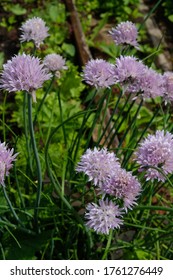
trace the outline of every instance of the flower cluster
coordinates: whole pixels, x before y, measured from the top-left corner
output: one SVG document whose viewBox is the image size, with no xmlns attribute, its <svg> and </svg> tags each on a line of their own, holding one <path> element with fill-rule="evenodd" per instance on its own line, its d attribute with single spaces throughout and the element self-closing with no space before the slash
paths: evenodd
<svg viewBox="0 0 173 280">
<path fill-rule="evenodd" d="M 110 200 L 109 202 L 107 198 L 105 201 L 101 200 L 99 200 L 99 205 L 98 205 L 94 203 L 89 203 L 86 208 L 87 210 L 85 217 L 88 221 L 87 220 L 86 225 L 90 228 L 94 229 L 97 233 L 108 234 L 110 229 L 118 228 L 123 224 L 123 220 L 121 218 L 122 214 L 122 210 Z"/>
<path fill-rule="evenodd" d="M 108 184 L 109 186 L 111 178 L 113 175 L 116 169 L 120 167 L 118 160 L 114 154 L 115 153 L 112 153 L 108 152 L 106 148 L 99 150 L 95 147 L 94 150 L 88 149 L 82 157 L 76 168 L 77 173 L 78 172 L 82 172 L 87 175 L 89 179 L 87 180 L 91 181 L 96 186 L 102 187 L 102 185 Z"/>
<path fill-rule="evenodd" d="M 145 67 L 143 63 L 136 58 L 132 56 L 119 56 L 121 57 L 116 60 L 115 69 L 116 81 L 121 85 L 124 91 L 124 92 L 137 93 L 141 90 L 141 85 L 140 81 L 142 75 L 143 76 L 145 71 Z"/>
<path fill-rule="evenodd" d="M 153 70 L 153 69 L 146 67 L 144 74 L 140 78 L 140 92 L 141 92 L 143 97 L 146 98 L 154 98 L 158 96 L 163 96 L 165 91 L 165 85 L 163 75 L 160 74 Z"/>
<path fill-rule="evenodd" d="M 48 31 L 49 30 L 47 26 L 46 28 L 45 22 L 42 19 L 38 17 L 34 17 L 34 18 L 28 20 L 22 25 L 20 29 L 22 33 L 20 39 L 21 42 L 29 41 L 33 41 L 36 47 L 39 48 L 41 43 L 43 43 L 44 39 L 48 37 L 49 36 Z"/>
<path fill-rule="evenodd" d="M 9 175 L 9 171 L 12 167 L 13 166 L 12 162 L 16 160 L 17 154 L 18 153 L 14 154 L 13 155 L 14 149 L 8 149 L 7 145 L 5 143 L 1 143 L 0 141 L 0 184 L 3 185 L 4 185 L 4 183 L 5 177 Z"/>
<path fill-rule="evenodd" d="M 5 64 L 3 65 L 3 69 L 2 74 L 0 80 L 0 88 L 3 89 L 7 90 L 9 92 L 22 91 L 26 91 L 32 95 L 33 96 L 33 100 L 36 101 L 35 90 L 41 87 L 45 81 L 50 79 L 51 75 L 41 62 L 39 58 L 32 56 L 24 54 L 20 54 L 15 56 Z"/>
<path fill-rule="evenodd" d="M 152 180 L 156 179 L 159 181 L 165 181 L 166 179 L 165 175 L 169 174 L 173 172 L 173 134 L 172 134 L 168 132 L 161 131 L 157 130 L 159 131 L 156 131 L 155 135 L 148 135 L 148 137 L 140 143 L 139 147 L 136 152 L 136 160 L 140 167 L 139 171 L 141 171 L 145 170 L 146 172 L 146 179 L 148 180 Z"/>
<path fill-rule="evenodd" d="M 108 88 L 116 83 L 115 70 L 115 66 L 112 64 L 102 59 L 95 59 L 97 60 L 91 59 L 85 66 L 83 73 L 83 78 L 87 84 L 94 86 L 97 88 Z"/>
<path fill-rule="evenodd" d="M 172 102 L 173 100 L 173 72 L 165 72 L 163 75 L 164 83 L 164 87 L 165 85 L 164 89 L 165 89 L 164 95 L 164 99 L 166 103 L 168 102 Z"/>
<path fill-rule="evenodd" d="M 50 54 L 46 55 L 43 61 L 43 62 L 48 69 L 53 72 L 59 70 L 59 71 L 65 69 L 67 69 L 67 66 L 65 66 L 65 59 L 60 55 L 53 53 L 54 54 Z"/>
<path fill-rule="evenodd" d="M 141 186 L 139 182 L 135 176 L 133 176 L 131 172 L 127 172 L 126 170 L 118 167 L 116 171 L 114 171 L 114 175 L 111 177 L 111 181 L 109 185 L 108 184 L 104 184 L 101 189 L 102 189 L 103 193 L 109 194 L 118 198 L 123 199 L 124 204 L 124 208 L 127 212 L 127 209 L 132 209 L 135 204 L 136 206 L 136 200 L 140 194 L 141 192 Z"/>
<path fill-rule="evenodd" d="M 131 45 L 136 48 L 138 49 L 139 47 L 137 40 L 138 32 L 136 27 L 135 24 L 129 21 L 125 21 L 127 22 L 122 22 L 115 27 L 117 28 L 112 28 L 112 31 L 111 29 L 110 33 L 116 45 Z"/>
<path fill-rule="evenodd" d="M 88 181 L 90 181 L 96 186 L 98 190 L 98 194 L 102 194 L 104 196 L 109 195 L 115 199 L 120 199 L 123 203 L 123 208 L 119 209 L 121 208 L 112 201 L 105 200 L 101 199 L 98 206 L 92 203 L 87 206 L 88 213 L 86 214 L 86 218 L 90 220 L 87 223 L 90 227 L 97 231 L 97 232 L 108 233 L 108 228 L 116 228 L 122 223 L 122 219 L 116 218 L 125 211 L 132 208 L 136 203 L 137 198 L 141 192 L 141 186 L 136 177 L 131 174 L 131 172 L 127 172 L 126 170 L 122 169 L 117 158 L 114 153 L 108 152 L 105 148 L 98 150 L 95 146 L 94 150 L 88 149 L 82 157 L 76 168 L 76 172 L 82 172 L 88 176 Z M 106 204 L 106 209 L 110 209 L 105 211 L 105 206 Z M 107 214 L 107 211 L 109 211 L 110 215 Z M 105 224 L 105 227 L 102 225 Z"/>
<path fill-rule="evenodd" d="M 91 59 L 85 66 L 83 72 L 83 78 L 85 82 L 97 88 L 108 88 L 111 86 L 118 84 L 121 86 L 124 93 L 133 94 L 137 94 L 143 98 L 143 99 L 150 98 L 162 97 L 165 103 L 173 101 L 172 88 L 173 90 L 173 72 L 167 72 L 163 74 L 163 75 L 148 67 L 144 63 L 133 56 L 125 56 L 121 55 L 118 59 L 117 57 L 115 64 L 110 63 L 102 59 Z M 112 29 L 110 33 L 113 39 L 117 45 L 123 44 L 127 45 L 131 45 L 138 48 L 137 37 L 138 33 L 135 26 L 132 22 L 126 21 L 128 22 L 123 22 L 117 25 L 117 27 Z"/>
<path fill-rule="evenodd" d="M 54 54 L 50 54 L 46 55 L 43 61 L 44 64 L 47 69 L 52 72 L 56 74 L 57 77 L 60 77 L 60 71 L 62 70 L 66 70 L 67 68 L 67 66 L 65 64 L 65 60 L 61 55 L 53 53 Z"/>
</svg>

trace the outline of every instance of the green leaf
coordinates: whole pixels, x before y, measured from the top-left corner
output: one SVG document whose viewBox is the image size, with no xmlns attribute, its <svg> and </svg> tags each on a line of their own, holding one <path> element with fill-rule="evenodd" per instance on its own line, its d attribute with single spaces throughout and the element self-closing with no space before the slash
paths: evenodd
<svg viewBox="0 0 173 280">
<path fill-rule="evenodd" d="M 173 21 L 173 15 L 169 15 L 171 16 L 168 16 L 168 18 L 172 23 Z"/>
<path fill-rule="evenodd" d="M 18 244 L 11 236 L 8 236 L 4 242 L 5 253 L 7 261 L 8 260 L 27 260 L 31 259 L 32 260 L 37 259 L 36 255 L 45 247 L 51 237 L 51 232 L 46 232 L 46 231 L 41 234 L 39 234 L 32 236 L 28 234 L 15 231 L 13 231 L 13 235 L 17 238 Z M 21 246 L 19 248 L 18 242 Z"/>
<path fill-rule="evenodd" d="M 138 249 L 136 249 L 135 252 L 139 260 L 151 260 L 152 259 L 152 255 L 148 252 Z"/>
<path fill-rule="evenodd" d="M 66 52 L 66 53 L 72 57 L 75 55 L 75 49 L 74 45 L 65 43 L 63 43 L 62 46 L 62 50 Z"/>
<path fill-rule="evenodd" d="M 64 5 L 59 3 L 59 4 L 54 5 L 50 5 L 48 10 L 49 14 L 50 17 L 53 22 L 62 23 L 64 23 L 66 19 L 65 11 L 65 7 Z"/>
<path fill-rule="evenodd" d="M 4 54 L 3 52 L 2 52 L 0 52 L 0 67 L 1 69 L 4 62 L 4 57 L 5 59 Z"/>
<path fill-rule="evenodd" d="M 9 10 L 14 14 L 17 15 L 23 15 L 27 13 L 27 10 L 24 8 L 19 4 L 17 4 L 9 6 Z"/>
</svg>

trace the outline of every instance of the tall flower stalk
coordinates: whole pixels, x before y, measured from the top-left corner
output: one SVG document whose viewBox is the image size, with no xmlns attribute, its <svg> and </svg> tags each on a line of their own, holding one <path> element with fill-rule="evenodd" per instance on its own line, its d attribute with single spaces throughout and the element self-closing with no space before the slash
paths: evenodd
<svg viewBox="0 0 173 280">
<path fill-rule="evenodd" d="M 6 187 L 4 183 L 2 186 L 3 193 L 9 207 L 9 208 L 17 222 L 21 225 L 23 226 L 23 225 L 21 221 L 15 211 L 10 200 L 6 191 Z"/>
<path fill-rule="evenodd" d="M 38 152 L 35 137 L 33 124 L 32 117 L 32 98 L 30 94 L 28 94 L 28 118 L 29 128 L 31 140 L 31 142 L 33 150 L 36 163 L 37 169 L 37 176 L 38 182 L 37 189 L 37 193 L 35 205 L 34 214 L 34 219 L 37 231 L 38 229 L 38 210 L 40 203 L 41 194 L 42 186 L 42 174 L 40 161 Z"/>
</svg>

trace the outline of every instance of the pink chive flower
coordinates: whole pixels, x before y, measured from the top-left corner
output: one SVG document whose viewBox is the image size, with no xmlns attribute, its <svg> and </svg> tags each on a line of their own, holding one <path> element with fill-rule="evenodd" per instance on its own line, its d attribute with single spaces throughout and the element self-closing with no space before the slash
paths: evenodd
<svg viewBox="0 0 173 280">
<path fill-rule="evenodd" d="M 165 91 L 165 85 L 163 76 L 159 73 L 150 68 L 146 67 L 145 69 L 145 73 L 141 76 L 140 81 L 141 87 L 141 91 L 143 98 L 154 98 L 159 96 L 163 96 Z"/>
<path fill-rule="evenodd" d="M 145 70 L 145 65 L 140 61 L 138 61 L 136 57 L 130 56 L 120 56 L 120 58 L 117 58 L 115 66 L 115 72 L 116 80 L 122 87 L 125 92 L 134 93 L 136 93 L 140 91 L 140 79 L 142 75 L 143 77 Z"/>
<path fill-rule="evenodd" d="M 173 100 L 173 72 L 168 72 L 170 71 L 166 72 L 163 75 L 164 82 L 165 88 L 165 90 L 164 97 L 163 97 L 166 103 L 168 102 L 172 102 Z"/>
<path fill-rule="evenodd" d="M 109 184 L 110 181 L 116 169 L 120 167 L 120 165 L 117 158 L 114 153 L 110 152 L 108 152 L 106 148 L 99 150 L 95 147 L 94 150 L 88 149 L 82 157 L 76 168 L 77 173 L 78 172 L 82 172 L 87 175 L 89 179 L 95 186 L 102 187 L 103 184 Z"/>
<path fill-rule="evenodd" d="M 141 192 L 141 186 L 139 182 L 135 176 L 133 176 L 131 172 L 127 172 L 127 171 L 121 168 L 117 168 L 119 169 L 116 169 L 113 176 L 112 177 L 109 185 L 107 184 L 102 185 L 101 189 L 103 193 L 109 194 L 123 200 L 124 204 L 124 208 L 126 212 L 127 210 L 128 209 L 132 209 L 134 205 L 138 205 L 136 201 L 139 196 Z"/>
<path fill-rule="evenodd" d="M 87 226 L 92 229 L 98 233 L 105 234 L 109 234 L 109 230 L 111 229 L 120 228 L 120 224 L 121 226 L 123 224 L 123 220 L 121 218 L 123 213 L 121 209 L 111 201 L 108 201 L 108 199 L 104 200 L 99 200 L 99 205 L 98 205 L 94 203 L 89 203 L 86 208 L 87 212 L 86 211 L 85 217 L 88 221 L 86 223 Z"/>
<path fill-rule="evenodd" d="M 102 59 L 91 59 L 85 66 L 84 70 L 83 71 L 83 78 L 87 84 L 94 86 L 97 88 L 108 88 L 112 85 L 114 85 L 116 81 L 114 72 L 115 70 L 115 66 L 112 64 Z"/>
<path fill-rule="evenodd" d="M 12 162 L 16 160 L 16 156 L 19 154 L 13 154 L 14 150 L 15 149 L 8 149 L 6 144 L 0 142 L 0 184 L 4 186 L 5 177 L 9 175 L 9 171 L 12 167 L 13 166 Z"/>
<path fill-rule="evenodd" d="M 24 54 L 20 55 L 15 56 L 5 64 L 3 65 L 3 69 L 0 80 L 0 88 L 5 90 L 9 92 L 22 91 L 26 91 L 32 95 L 34 101 L 36 101 L 36 99 L 35 90 L 42 87 L 43 83 L 51 78 L 51 75 L 41 62 L 39 58 L 32 56 Z"/>
<path fill-rule="evenodd" d="M 148 135 L 140 144 L 135 154 L 136 156 L 136 160 L 140 167 L 139 171 L 146 171 L 146 179 L 148 180 L 152 180 L 156 179 L 159 181 L 163 181 L 163 183 L 166 179 L 164 175 L 163 174 L 164 173 L 165 175 L 173 173 L 173 136 L 171 133 L 157 130 L 159 131 L 156 131 L 155 135 Z M 162 174 L 159 169 L 163 172 Z"/>
<path fill-rule="evenodd" d="M 131 45 L 136 48 L 139 49 L 139 46 L 137 40 L 138 32 L 136 27 L 135 24 L 129 21 L 125 21 L 127 22 L 122 22 L 115 27 L 117 28 L 112 28 L 110 32 L 109 32 L 111 35 L 116 45 Z"/>
<path fill-rule="evenodd" d="M 46 55 L 43 61 L 44 65 L 51 71 L 53 72 L 63 70 L 63 69 L 66 70 L 67 68 L 67 66 L 65 66 L 65 60 L 61 55 L 53 53 L 54 54 L 50 54 Z"/>
<path fill-rule="evenodd" d="M 42 43 L 43 43 L 44 39 L 48 37 L 49 36 L 48 32 L 49 28 L 47 27 L 46 27 L 45 23 L 42 19 L 38 17 L 34 17 L 34 18 L 28 20 L 22 25 L 20 29 L 22 32 L 20 39 L 21 42 L 29 41 L 33 41 L 36 47 L 39 48 Z"/>
</svg>

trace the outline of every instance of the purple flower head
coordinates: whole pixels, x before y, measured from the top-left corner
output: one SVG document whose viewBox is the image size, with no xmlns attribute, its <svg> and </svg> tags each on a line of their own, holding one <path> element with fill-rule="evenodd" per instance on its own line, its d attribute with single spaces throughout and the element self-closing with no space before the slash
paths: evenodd
<svg viewBox="0 0 173 280">
<path fill-rule="evenodd" d="M 173 100 L 173 72 L 168 72 L 170 71 L 166 72 L 163 75 L 164 82 L 165 86 L 165 90 L 164 97 L 165 102 L 172 102 Z"/>
<path fill-rule="evenodd" d="M 38 17 L 34 17 L 34 18 L 28 20 L 22 25 L 20 29 L 22 32 L 20 39 L 21 42 L 29 41 L 33 41 L 36 47 L 39 48 L 40 46 L 40 44 L 42 44 L 45 38 L 49 36 L 48 31 L 49 30 L 47 26 L 46 28 L 45 22 L 42 19 Z"/>
<path fill-rule="evenodd" d="M 50 54 L 46 55 L 46 56 L 43 61 L 44 65 L 51 71 L 53 72 L 63 70 L 63 69 L 66 70 L 67 68 L 67 66 L 65 66 L 65 60 L 61 55 L 57 54 Z"/>
<path fill-rule="evenodd" d="M 147 67 L 146 66 L 144 75 L 142 75 L 140 80 L 141 88 L 141 92 L 144 98 L 154 98 L 158 96 L 163 96 L 165 91 L 164 79 L 162 75 L 153 70 L 153 69 Z"/>
<path fill-rule="evenodd" d="M 0 88 L 3 89 L 7 90 L 9 92 L 21 91 L 25 90 L 33 96 L 33 100 L 36 101 L 35 90 L 42 87 L 44 81 L 51 79 L 51 75 L 48 71 L 40 61 L 39 58 L 24 54 L 21 55 L 19 55 L 15 56 L 5 64 L 3 65 L 3 69 L 2 74 L 0 80 Z"/>
<path fill-rule="evenodd" d="M 146 176 L 147 180 L 152 180 L 157 179 L 158 181 L 162 181 L 164 182 L 166 180 L 164 175 L 160 172 L 153 168 L 158 168 L 162 170 L 165 174 L 169 174 L 173 172 L 173 136 L 171 133 L 157 130 L 159 131 L 156 131 L 155 135 L 148 135 L 148 137 L 142 141 L 137 150 L 135 154 L 137 162 L 140 166 L 139 172 L 145 170 L 146 172 Z"/>
<path fill-rule="evenodd" d="M 98 88 L 108 88 L 112 85 L 114 85 L 116 81 L 115 79 L 115 75 L 114 70 L 115 72 L 115 66 L 112 64 L 102 59 L 95 59 L 97 60 L 91 59 L 85 66 L 84 70 L 83 71 L 83 78 L 85 81 L 87 83 Z"/>
<path fill-rule="evenodd" d="M 12 162 L 16 160 L 17 153 L 13 155 L 14 149 L 8 149 L 6 144 L 0 142 L 0 184 L 3 185 L 4 185 L 4 183 L 5 177 L 9 175 L 9 171 L 12 167 L 13 166 Z"/>
<path fill-rule="evenodd" d="M 104 148 L 100 150 L 98 150 L 95 146 L 94 150 L 88 149 L 82 157 L 76 168 L 77 173 L 78 172 L 82 172 L 88 176 L 89 177 L 89 181 L 92 181 L 94 185 L 100 187 L 104 184 L 109 184 L 111 178 L 116 170 L 116 169 L 120 167 L 120 165 L 117 158 L 114 153 L 106 151 L 108 150 Z"/>
<path fill-rule="evenodd" d="M 111 179 L 111 183 L 108 185 L 103 185 L 101 189 L 102 189 L 102 191 L 113 196 L 115 196 L 118 198 L 123 199 L 124 203 L 124 208 L 127 212 L 128 207 L 130 209 L 132 209 L 133 206 L 137 204 L 136 201 L 141 192 L 141 186 L 139 182 L 136 177 L 131 174 L 131 172 L 127 172 L 127 171 L 121 168 L 118 168 L 115 172 L 114 176 Z"/>
<path fill-rule="evenodd" d="M 116 66 L 115 73 L 116 79 L 124 89 L 124 91 L 130 92 L 132 93 L 136 93 L 140 91 L 140 79 L 143 74 L 144 74 L 145 68 L 144 64 L 136 58 L 132 56 L 119 56 L 121 57 L 116 60 L 115 68 Z"/>
<path fill-rule="evenodd" d="M 129 21 L 125 21 L 127 22 L 122 22 L 119 24 L 118 24 L 116 28 L 112 28 L 112 29 L 110 32 L 111 35 L 116 45 L 131 45 L 138 49 L 139 49 L 139 46 L 137 40 L 138 32 L 136 27 L 135 24 Z"/>
<path fill-rule="evenodd" d="M 121 218 L 123 213 L 121 209 L 111 201 L 108 201 L 108 199 L 104 200 L 106 201 L 100 200 L 99 201 L 99 205 L 98 205 L 94 203 L 89 203 L 86 208 L 87 210 L 85 217 L 88 220 L 86 224 L 89 228 L 93 229 L 98 233 L 105 234 L 109 234 L 109 230 L 112 229 L 118 228 L 123 224 L 123 220 Z"/>
</svg>

